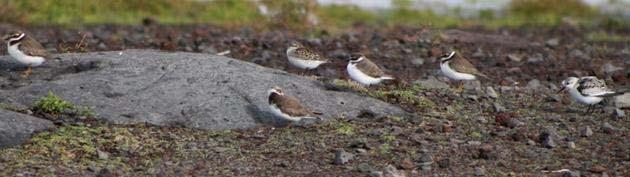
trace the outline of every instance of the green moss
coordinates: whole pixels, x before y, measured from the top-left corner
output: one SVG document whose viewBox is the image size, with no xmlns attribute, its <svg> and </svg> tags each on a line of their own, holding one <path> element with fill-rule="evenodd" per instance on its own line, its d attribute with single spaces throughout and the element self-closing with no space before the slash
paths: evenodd
<svg viewBox="0 0 630 177">
<path fill-rule="evenodd" d="M 37 111 L 41 111 L 45 113 L 56 114 L 62 113 L 65 109 L 73 109 L 74 105 L 64 100 L 60 97 L 56 95 L 51 92 L 50 91 L 47 95 L 38 100 L 33 108 L 33 109 Z"/>
<path fill-rule="evenodd" d="M 385 155 L 390 153 L 392 149 L 392 148 L 388 143 L 384 143 L 380 145 L 379 145 L 378 149 L 378 153 L 382 155 Z"/>
<path fill-rule="evenodd" d="M 336 131 L 338 134 L 345 135 L 351 135 L 355 134 L 355 130 L 352 124 L 340 122 L 339 122 L 335 124 L 336 130 Z"/>
</svg>

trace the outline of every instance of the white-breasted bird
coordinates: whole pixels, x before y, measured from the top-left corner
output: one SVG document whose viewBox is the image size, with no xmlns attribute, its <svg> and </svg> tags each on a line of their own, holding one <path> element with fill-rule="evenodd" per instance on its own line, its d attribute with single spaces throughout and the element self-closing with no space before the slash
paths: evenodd
<svg viewBox="0 0 630 177">
<path fill-rule="evenodd" d="M 4 40 L 7 41 L 7 48 L 9 55 L 16 59 L 20 63 L 27 65 L 28 69 L 23 72 L 22 77 L 28 77 L 32 72 L 32 67 L 40 65 L 45 62 L 50 55 L 41 44 L 31 37 L 25 33 L 20 31 L 16 31 L 9 34 L 4 37 Z"/>
<path fill-rule="evenodd" d="M 374 63 L 363 55 L 352 55 L 347 66 L 347 71 L 349 75 L 352 79 L 365 86 L 377 84 L 385 80 L 393 80 L 393 77 L 386 74 Z"/>
<path fill-rule="evenodd" d="M 591 111 L 593 105 L 600 103 L 604 98 L 623 94 L 623 92 L 617 92 L 607 87 L 605 81 L 598 78 L 594 76 L 586 76 L 584 77 L 569 77 L 562 81 L 562 86 L 558 93 L 567 90 L 573 99 L 580 103 L 588 105 L 587 113 Z"/>
</svg>

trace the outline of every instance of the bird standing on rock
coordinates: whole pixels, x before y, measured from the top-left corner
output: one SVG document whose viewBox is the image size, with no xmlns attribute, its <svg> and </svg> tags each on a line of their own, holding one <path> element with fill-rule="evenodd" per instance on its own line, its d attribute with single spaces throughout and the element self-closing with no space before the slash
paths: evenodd
<svg viewBox="0 0 630 177">
<path fill-rule="evenodd" d="M 477 80 L 477 75 L 482 77 L 487 78 L 489 77 L 482 73 L 465 58 L 460 55 L 456 55 L 456 52 L 453 51 L 448 54 L 442 56 L 440 60 L 440 68 L 442 73 L 449 78 L 455 80 L 460 81 L 464 81 Z M 462 89 L 464 83 L 460 83 L 459 89 Z"/>
<path fill-rule="evenodd" d="M 314 115 L 322 113 L 317 113 L 310 110 L 302 105 L 299 100 L 293 97 L 285 95 L 282 89 L 276 86 L 268 91 L 268 100 L 269 108 L 272 114 L 278 117 L 288 121 L 297 122 L 303 119 L 321 119 Z"/>
<path fill-rule="evenodd" d="M 17 31 L 5 36 L 3 40 L 7 41 L 7 48 L 9 55 L 16 59 L 20 63 L 27 65 L 27 69 L 21 74 L 22 78 L 28 77 L 32 72 L 32 67 L 40 65 L 45 62 L 49 55 L 42 45 L 34 39 L 24 33 L 20 31 Z"/>
</svg>

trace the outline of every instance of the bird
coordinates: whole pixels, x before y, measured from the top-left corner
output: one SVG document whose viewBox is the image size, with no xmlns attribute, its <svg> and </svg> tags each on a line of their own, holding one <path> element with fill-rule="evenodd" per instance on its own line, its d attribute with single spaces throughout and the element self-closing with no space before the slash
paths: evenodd
<svg viewBox="0 0 630 177">
<path fill-rule="evenodd" d="M 316 52 L 306 48 L 300 43 L 296 41 L 292 41 L 286 51 L 287 58 L 290 64 L 296 67 L 304 70 L 303 74 L 307 74 L 308 70 L 314 69 L 325 63 L 327 63 L 330 61 L 326 58 L 325 58 Z"/>
<path fill-rule="evenodd" d="M 473 65 L 465 58 L 460 55 L 456 55 L 456 51 L 451 51 L 450 53 L 442 56 L 440 60 L 440 68 L 442 73 L 450 79 L 458 81 L 466 81 L 475 80 L 480 76 L 488 79 L 488 76 L 482 73 Z M 462 86 L 461 82 L 460 83 L 460 89 Z"/>
<path fill-rule="evenodd" d="M 294 122 L 298 122 L 304 119 L 321 119 L 315 115 L 320 115 L 322 113 L 314 112 L 302 105 L 300 101 L 296 98 L 289 96 L 285 95 L 281 87 L 275 86 L 268 91 L 268 100 L 269 108 L 272 114 L 287 121 Z"/>
<path fill-rule="evenodd" d="M 44 47 L 38 42 L 25 33 L 20 31 L 16 31 L 9 34 L 4 37 L 4 40 L 7 41 L 7 48 L 9 55 L 16 59 L 20 63 L 27 65 L 27 69 L 22 73 L 22 77 L 25 78 L 29 76 L 32 72 L 32 67 L 38 66 L 45 62 L 50 56 Z"/>
<path fill-rule="evenodd" d="M 377 84 L 385 80 L 391 80 L 396 79 L 384 73 L 378 66 L 363 55 L 356 54 L 351 56 L 347 66 L 347 71 L 349 75 L 352 79 L 365 86 L 369 86 L 372 85 Z"/>
<path fill-rule="evenodd" d="M 589 113 L 594 105 L 599 103 L 605 98 L 620 95 L 625 93 L 621 92 L 617 92 L 607 87 L 605 81 L 598 78 L 594 76 L 586 76 L 584 77 L 569 77 L 561 82 L 562 85 L 560 91 L 559 89 L 557 93 L 567 90 L 573 99 L 580 103 L 588 105 L 587 113 Z"/>
</svg>

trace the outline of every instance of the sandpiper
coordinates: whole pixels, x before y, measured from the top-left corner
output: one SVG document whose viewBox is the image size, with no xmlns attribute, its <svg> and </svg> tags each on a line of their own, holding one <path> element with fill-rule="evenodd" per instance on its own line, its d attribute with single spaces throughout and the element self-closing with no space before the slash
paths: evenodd
<svg viewBox="0 0 630 177">
<path fill-rule="evenodd" d="M 27 69 L 22 73 L 22 77 L 25 78 L 29 76 L 32 72 L 32 67 L 40 65 L 45 62 L 49 55 L 42 45 L 34 39 L 24 33 L 19 31 L 8 34 L 4 38 L 7 43 L 7 49 L 9 54 L 19 62 L 23 64 L 27 65 Z"/>
<path fill-rule="evenodd" d="M 580 103 L 588 105 L 587 113 L 591 111 L 592 107 L 596 104 L 600 103 L 604 98 L 624 94 L 621 92 L 616 92 L 611 89 L 607 87 L 605 81 L 598 78 L 594 76 L 578 77 L 570 77 L 562 81 L 562 87 L 557 93 L 567 90 L 573 99 Z"/>
<path fill-rule="evenodd" d="M 365 86 L 377 84 L 384 80 L 393 80 L 393 77 L 385 74 L 378 66 L 363 55 L 352 55 L 347 66 L 347 71 L 349 75 L 352 79 Z"/>
<path fill-rule="evenodd" d="M 317 114 L 321 114 L 311 111 L 302 105 L 299 100 L 293 97 L 285 95 L 282 89 L 276 86 L 268 91 L 268 102 L 270 110 L 274 115 L 288 121 L 297 122 L 303 119 L 321 119 L 315 116 Z"/>
<path fill-rule="evenodd" d="M 287 57 L 290 64 L 294 66 L 304 70 L 303 74 L 310 70 L 314 69 L 320 66 L 321 64 L 328 63 L 329 61 L 316 52 L 315 52 L 304 47 L 303 45 L 296 41 L 292 41 L 286 51 Z"/>
<path fill-rule="evenodd" d="M 441 72 L 449 78 L 455 80 L 459 81 L 463 81 L 476 80 L 478 76 L 488 78 L 486 75 L 477 70 L 475 66 L 471 64 L 468 60 L 460 55 L 456 55 L 456 52 L 453 51 L 448 54 L 442 56 L 440 60 L 440 66 Z M 460 82 L 460 88 L 463 86 Z"/>
</svg>

